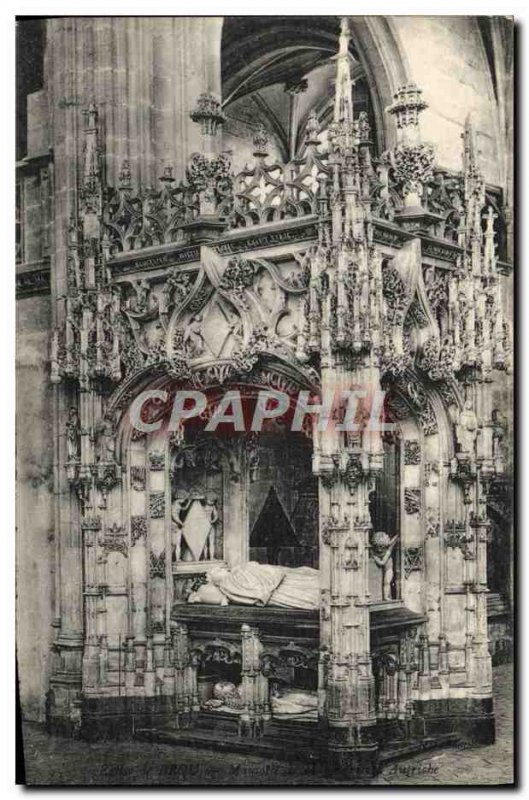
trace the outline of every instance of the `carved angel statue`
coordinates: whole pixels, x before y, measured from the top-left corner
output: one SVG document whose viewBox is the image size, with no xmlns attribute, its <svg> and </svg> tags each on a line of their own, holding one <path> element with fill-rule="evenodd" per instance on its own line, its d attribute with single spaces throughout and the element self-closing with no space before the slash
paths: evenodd
<svg viewBox="0 0 529 800">
<path fill-rule="evenodd" d="M 183 338 L 183 343 L 186 356 L 193 358 L 202 354 L 204 350 L 205 344 L 201 329 L 202 329 L 202 317 L 201 313 L 196 315 L 192 316 L 184 331 Z"/>
<path fill-rule="evenodd" d="M 173 549 L 173 560 L 176 562 L 180 561 L 181 555 L 181 546 L 183 522 L 181 515 L 183 511 L 187 510 L 191 502 L 187 492 L 182 489 L 178 489 L 171 507 L 171 516 L 174 523 L 172 547 Z"/>
<path fill-rule="evenodd" d="M 462 410 L 459 414 L 456 426 L 456 438 L 460 453 L 469 455 L 473 453 L 478 430 L 478 419 L 473 409 L 471 400 L 467 399 Z"/>
<path fill-rule="evenodd" d="M 386 532 L 382 531 L 378 531 L 373 534 L 371 545 L 371 551 L 375 564 L 382 569 L 382 576 L 383 580 L 382 595 L 383 599 L 387 600 L 391 599 L 391 586 L 394 576 L 394 568 L 392 554 L 398 538 L 398 534 L 390 538 Z"/>
</svg>

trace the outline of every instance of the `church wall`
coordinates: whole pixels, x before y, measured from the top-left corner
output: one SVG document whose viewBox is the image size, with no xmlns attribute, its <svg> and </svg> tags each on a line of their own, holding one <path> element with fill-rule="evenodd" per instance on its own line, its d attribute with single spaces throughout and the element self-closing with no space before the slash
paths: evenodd
<svg viewBox="0 0 529 800">
<path fill-rule="evenodd" d="M 461 170 L 461 140 L 465 119 L 470 114 L 476 130 L 481 164 L 486 181 L 498 185 L 506 180 L 500 171 L 501 162 L 498 147 L 498 122 L 492 82 L 476 19 L 472 17 L 394 16 L 391 21 L 403 51 L 408 71 L 408 79 L 417 83 L 424 91 L 424 99 L 429 105 L 421 117 L 421 128 L 423 139 L 435 145 L 439 164 L 453 170 Z"/>
<path fill-rule="evenodd" d="M 166 165 L 174 166 L 176 180 L 183 179 L 188 158 L 196 148 L 196 124 L 188 117 L 201 92 L 208 91 L 220 96 L 220 44 L 221 18 L 86 18 L 48 20 L 47 75 L 50 107 L 53 119 L 52 142 L 57 160 L 69 161 L 75 153 L 75 141 L 70 138 L 76 126 L 84 124 L 81 113 L 92 101 L 105 108 L 106 169 L 109 182 L 116 186 L 123 161 L 129 160 L 134 183 L 155 186 Z M 83 155 L 77 150 L 77 159 Z"/>
<path fill-rule="evenodd" d="M 52 568 L 54 543 L 52 409 L 52 392 L 48 377 L 48 333 L 50 325 L 50 302 L 48 297 L 29 297 L 17 301 L 17 375 L 16 380 L 17 402 L 16 436 L 17 495 L 16 501 L 17 517 L 16 557 L 17 563 L 17 649 L 20 695 L 23 715 L 29 719 L 44 720 L 45 698 L 48 686 L 53 614 L 53 581 Z"/>
</svg>

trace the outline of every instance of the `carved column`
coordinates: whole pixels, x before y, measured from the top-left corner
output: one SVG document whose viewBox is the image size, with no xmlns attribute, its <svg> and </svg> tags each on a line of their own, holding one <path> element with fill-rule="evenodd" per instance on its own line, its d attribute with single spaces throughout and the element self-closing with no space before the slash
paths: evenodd
<svg viewBox="0 0 529 800">
<path fill-rule="evenodd" d="M 177 727 L 184 727 L 190 723 L 193 713 L 199 710 L 197 683 L 196 666 L 193 662 L 189 647 L 189 642 L 187 626 L 179 623 L 174 626 L 172 633 L 173 662 L 175 677 L 175 691 L 176 723 Z"/>
<path fill-rule="evenodd" d="M 165 484 L 166 464 L 166 455 L 164 441 L 149 440 L 149 450 L 147 454 L 148 478 L 148 549 L 149 571 L 149 601 L 148 624 L 149 632 L 152 636 L 154 667 L 157 678 L 161 680 L 163 675 L 166 622 L 166 550 L 165 531 L 167 522 L 166 509 L 166 488 Z"/>
<path fill-rule="evenodd" d="M 147 540 L 147 477 L 145 435 L 135 437 L 133 432 L 129 447 L 129 482 L 130 544 L 131 597 L 132 613 L 132 632 L 135 657 L 136 682 L 141 685 L 146 662 L 147 612 L 148 555 Z"/>
<path fill-rule="evenodd" d="M 100 592 L 97 582 L 97 566 L 96 562 L 97 534 L 101 527 L 100 520 L 96 517 L 83 519 L 82 526 L 84 545 L 84 586 L 85 630 L 83 660 L 83 687 L 89 690 L 95 688 L 98 684 L 98 671 L 99 641 L 97 619 L 98 610 L 97 606 Z"/>
<path fill-rule="evenodd" d="M 352 438 L 346 429 L 354 421 L 358 426 L 358 418 L 341 404 L 350 390 L 361 389 L 372 398 L 380 388 L 378 362 L 372 348 L 380 333 L 381 298 L 380 261 L 371 241 L 368 207 L 364 204 L 361 188 L 366 161 L 358 158 L 360 144 L 359 127 L 354 123 L 351 90 L 348 22 L 345 18 L 342 23 L 338 58 L 334 121 L 329 130 L 331 177 L 331 225 L 321 222 L 319 246 L 312 261 L 309 301 L 310 336 L 308 345 L 320 353 L 322 406 L 318 422 L 313 423 L 314 441 L 313 470 L 319 478 L 321 610 L 320 643 L 323 649 L 320 677 L 325 683 L 325 700 L 321 710 L 328 732 L 329 759 L 332 767 L 352 775 L 365 777 L 376 772 L 377 746 L 374 735 L 375 714 L 370 645 L 368 574 L 369 493 L 374 477 L 382 467 L 382 448 L 379 431 L 356 430 Z"/>
<path fill-rule="evenodd" d="M 240 731 L 242 735 L 253 736 L 258 736 L 262 730 L 264 716 L 268 693 L 267 689 L 268 680 L 262 675 L 260 658 L 262 647 L 257 630 L 243 623 L 241 630 L 242 644 L 242 662 L 241 667 L 242 691 L 244 706 L 241 713 L 240 722 Z"/>
</svg>

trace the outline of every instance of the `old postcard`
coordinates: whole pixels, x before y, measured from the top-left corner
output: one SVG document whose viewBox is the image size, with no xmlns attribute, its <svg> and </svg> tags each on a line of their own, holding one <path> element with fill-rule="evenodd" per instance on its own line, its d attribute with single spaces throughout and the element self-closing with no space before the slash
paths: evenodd
<svg viewBox="0 0 529 800">
<path fill-rule="evenodd" d="M 23 733 L 23 781 L 30 785 L 159 786 L 509 785 L 513 783 L 513 117 L 514 23 L 511 16 L 194 16 L 67 16 L 17 19 L 16 299 L 17 303 L 17 685 Z"/>
</svg>

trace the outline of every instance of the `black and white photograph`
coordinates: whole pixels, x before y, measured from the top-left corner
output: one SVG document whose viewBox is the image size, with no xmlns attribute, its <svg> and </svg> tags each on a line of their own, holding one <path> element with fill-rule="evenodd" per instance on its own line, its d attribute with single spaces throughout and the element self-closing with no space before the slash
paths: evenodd
<svg viewBox="0 0 529 800">
<path fill-rule="evenodd" d="M 515 786 L 516 547 L 515 536 L 515 206 L 514 145 L 516 16 L 435 15 L 432 4 L 415 14 L 339 14 L 262 15 L 181 15 L 78 15 L 72 2 L 69 15 L 12 16 L 16 51 L 16 219 L 16 639 L 17 783 L 33 787 L 467 787 Z"/>
</svg>

